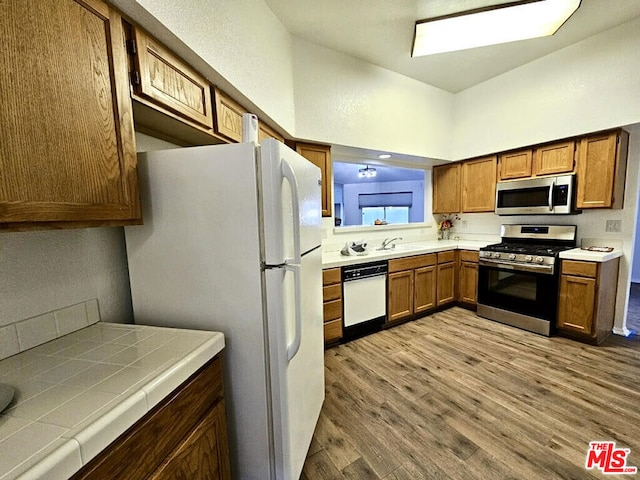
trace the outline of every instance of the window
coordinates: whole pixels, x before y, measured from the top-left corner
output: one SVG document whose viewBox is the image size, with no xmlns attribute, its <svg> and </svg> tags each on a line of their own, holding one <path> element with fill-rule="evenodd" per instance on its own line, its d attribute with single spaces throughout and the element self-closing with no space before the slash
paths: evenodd
<svg viewBox="0 0 640 480">
<path fill-rule="evenodd" d="M 409 207 L 378 206 L 380 207 L 362 207 L 362 225 L 375 225 L 377 221 L 381 221 L 387 224 L 396 224 L 409 223 Z"/>
<path fill-rule="evenodd" d="M 425 184 L 430 182 L 426 170 L 390 166 L 370 165 L 333 161 L 334 187 L 334 213 L 336 226 L 370 226 L 382 224 L 394 224 L 423 223 L 425 216 Z M 368 167 L 377 170 L 374 177 L 359 176 L 358 172 Z"/>
</svg>

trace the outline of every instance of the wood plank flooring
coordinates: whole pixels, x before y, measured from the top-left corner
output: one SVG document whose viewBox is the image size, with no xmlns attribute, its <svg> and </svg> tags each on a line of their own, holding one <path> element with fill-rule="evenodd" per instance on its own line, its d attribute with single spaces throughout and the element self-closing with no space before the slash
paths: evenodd
<svg viewBox="0 0 640 480">
<path fill-rule="evenodd" d="M 456 307 L 445 311 L 329 349 L 325 353 L 326 398 L 302 474 L 304 480 L 329 479 L 415 480 L 420 479 L 572 479 L 613 478 L 596 470 L 585 470 L 585 459 L 590 441 L 615 441 L 617 447 L 630 448 L 626 466 L 640 466 L 640 340 L 612 336 L 597 348 L 559 337 L 548 338 L 480 318 L 468 311 Z M 614 478 L 639 478 L 640 474 L 631 476 L 615 475 Z"/>
</svg>

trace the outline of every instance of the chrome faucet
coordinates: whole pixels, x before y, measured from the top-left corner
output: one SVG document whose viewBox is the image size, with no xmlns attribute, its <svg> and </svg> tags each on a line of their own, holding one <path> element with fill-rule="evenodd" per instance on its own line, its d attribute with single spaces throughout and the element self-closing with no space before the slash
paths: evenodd
<svg viewBox="0 0 640 480">
<path fill-rule="evenodd" d="M 390 249 L 396 247 L 394 246 L 396 245 L 391 243 L 397 240 L 402 240 L 402 237 L 395 237 L 393 238 L 385 238 L 383 241 L 379 250 L 385 250 Z M 391 246 L 389 245 L 392 244 Z"/>
</svg>

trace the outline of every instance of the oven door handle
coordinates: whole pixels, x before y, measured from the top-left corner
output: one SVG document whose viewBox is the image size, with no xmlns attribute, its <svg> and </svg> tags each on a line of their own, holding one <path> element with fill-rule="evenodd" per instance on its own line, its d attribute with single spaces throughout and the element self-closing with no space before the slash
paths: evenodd
<svg viewBox="0 0 640 480">
<path fill-rule="evenodd" d="M 553 203 L 553 194 L 555 186 L 555 180 L 552 180 L 550 185 L 548 199 L 548 203 L 549 211 L 553 211 L 554 206 Z"/>
<path fill-rule="evenodd" d="M 505 270 L 520 271 L 553 275 L 554 271 L 554 265 L 519 264 L 511 264 L 505 263 L 499 260 L 494 260 L 481 258 L 479 261 L 479 265 L 493 267 Z"/>
</svg>

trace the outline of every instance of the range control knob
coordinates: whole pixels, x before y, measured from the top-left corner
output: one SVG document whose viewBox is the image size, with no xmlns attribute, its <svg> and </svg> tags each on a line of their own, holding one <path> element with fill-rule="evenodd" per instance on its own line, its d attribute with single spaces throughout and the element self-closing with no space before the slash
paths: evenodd
<svg viewBox="0 0 640 480">
<path fill-rule="evenodd" d="M 514 260 L 516 259 L 516 255 L 514 254 L 509 254 L 508 258 L 510 259 L 508 260 Z"/>
<path fill-rule="evenodd" d="M 501 256 L 502 255 L 498 252 L 494 252 L 496 253 L 493 253 L 493 257 L 496 258 L 500 258 Z"/>
<path fill-rule="evenodd" d="M 527 262 L 531 262 L 533 259 L 534 258 L 530 255 L 526 255 L 525 257 L 525 261 Z"/>
<path fill-rule="evenodd" d="M 543 257 L 539 256 L 538 255 L 535 259 L 536 262 L 540 264 L 542 264 L 544 261 Z"/>
</svg>

